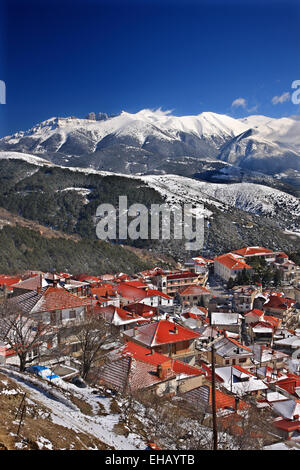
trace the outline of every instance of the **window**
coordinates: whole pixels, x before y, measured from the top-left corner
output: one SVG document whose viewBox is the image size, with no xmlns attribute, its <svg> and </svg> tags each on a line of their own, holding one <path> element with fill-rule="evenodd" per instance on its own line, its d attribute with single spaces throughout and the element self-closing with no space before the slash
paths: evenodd
<svg viewBox="0 0 300 470">
<path fill-rule="evenodd" d="M 72 319 L 76 318 L 76 311 L 74 310 L 70 310 L 69 314 L 69 318 Z"/>
<path fill-rule="evenodd" d="M 74 353 L 78 352 L 80 348 L 79 347 L 79 343 L 75 343 L 77 344 L 72 344 L 71 347 L 72 353 Z"/>
</svg>

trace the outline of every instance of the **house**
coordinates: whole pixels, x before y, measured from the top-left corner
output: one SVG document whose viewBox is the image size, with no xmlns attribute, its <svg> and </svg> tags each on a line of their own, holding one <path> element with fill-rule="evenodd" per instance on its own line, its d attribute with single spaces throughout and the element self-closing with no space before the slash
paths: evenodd
<svg viewBox="0 0 300 470">
<path fill-rule="evenodd" d="M 266 314 L 273 316 L 278 317 L 285 320 L 295 311 L 296 304 L 296 300 L 291 299 L 285 296 L 280 293 L 272 293 L 269 297 L 267 301 L 263 304 L 262 308 Z"/>
<path fill-rule="evenodd" d="M 111 388 L 123 392 L 133 392 L 139 390 L 153 390 L 159 395 L 174 395 L 202 385 L 204 374 L 199 368 L 192 367 L 178 360 L 172 359 L 140 345 L 129 340 L 127 343 L 111 353 L 109 356 L 107 364 L 102 367 L 100 371 L 98 382 Z"/>
<path fill-rule="evenodd" d="M 274 328 L 272 324 L 266 321 L 259 321 L 255 323 L 251 323 L 248 328 L 248 330 L 251 340 L 252 343 L 271 344 L 273 343 Z"/>
<path fill-rule="evenodd" d="M 128 304 L 124 306 L 124 310 L 135 313 L 144 318 L 158 320 L 161 316 L 159 307 L 156 307 L 150 306 L 144 303 L 138 302 L 136 303 Z"/>
<path fill-rule="evenodd" d="M 201 283 L 201 275 L 194 272 L 186 271 L 181 272 L 173 273 L 166 274 L 168 273 L 160 273 L 156 275 L 151 278 L 152 282 L 156 285 L 159 290 L 169 295 L 175 296 L 175 295 L 180 288 L 187 287 L 192 285 Z"/>
<path fill-rule="evenodd" d="M 9 304 L 14 312 L 20 312 L 20 321 L 24 322 L 25 334 L 34 336 L 38 328 L 43 328 L 45 332 L 43 335 L 40 343 L 36 343 L 33 350 L 28 352 L 27 357 L 30 359 L 38 354 L 46 356 L 50 354 L 53 350 L 60 342 L 60 336 L 61 330 L 67 330 L 75 325 L 79 325 L 83 323 L 86 317 L 87 313 L 91 311 L 91 301 L 77 296 L 66 291 L 64 288 L 47 286 L 42 288 L 38 287 L 36 291 L 30 290 L 20 295 L 14 296 L 9 299 Z M 65 344 L 69 341 L 67 338 Z"/>
<path fill-rule="evenodd" d="M 276 403 L 282 402 L 288 400 L 286 396 L 275 390 L 275 391 L 269 388 L 265 389 L 260 395 L 259 399 L 257 399 L 257 404 L 258 408 L 262 409 L 263 408 L 267 408 L 272 409 L 273 405 Z"/>
<path fill-rule="evenodd" d="M 212 296 L 210 290 L 202 286 L 198 285 L 189 285 L 191 286 L 181 288 L 177 291 L 182 305 L 187 306 L 185 305 L 193 306 L 200 305 L 204 307 L 208 305 L 208 303 Z"/>
<path fill-rule="evenodd" d="M 286 378 L 281 378 L 274 383 L 277 389 L 281 389 L 282 391 L 286 391 L 289 395 L 295 397 L 296 399 L 300 399 L 300 376 L 294 375 L 295 374 L 288 373 Z M 299 403 L 299 409 L 300 407 L 300 401 Z M 299 411 L 300 413 L 300 408 Z"/>
<path fill-rule="evenodd" d="M 89 291 L 89 284 L 86 282 L 81 282 L 71 278 L 61 278 L 59 282 L 59 284 L 63 287 L 69 292 L 79 297 L 85 297 L 88 295 Z"/>
<path fill-rule="evenodd" d="M 80 322 L 84 319 L 85 315 L 91 308 L 91 300 L 80 298 L 75 295 L 68 292 L 64 289 L 59 287 L 49 287 L 38 288 L 35 290 L 30 290 L 20 295 L 12 297 L 9 301 L 16 309 L 20 309 L 20 311 L 27 314 L 32 318 L 44 324 L 54 326 L 64 326 Z"/>
<path fill-rule="evenodd" d="M 300 348 L 300 336 L 291 334 L 291 335 L 285 338 L 277 340 L 274 341 L 274 345 L 279 348 L 282 349 L 290 354 L 291 354 L 295 351 Z"/>
<path fill-rule="evenodd" d="M 253 309 L 253 304 L 255 299 L 262 291 L 262 286 L 258 284 L 254 286 L 250 285 L 251 286 L 234 286 L 232 289 L 232 293 L 233 297 L 232 301 L 233 303 L 233 307 L 235 311 L 240 313 L 248 311 Z"/>
<path fill-rule="evenodd" d="M 44 275 L 45 274 L 33 274 L 31 277 L 24 279 L 19 280 L 17 283 L 13 284 L 10 286 L 13 291 L 12 295 L 17 296 L 23 294 L 27 292 L 38 291 L 36 290 L 41 289 L 49 286 L 49 283 L 45 280 Z"/>
<path fill-rule="evenodd" d="M 245 320 L 245 324 L 247 325 L 252 323 L 256 323 L 261 320 L 264 320 L 264 311 L 259 309 L 253 309 L 246 312 L 245 312 L 243 316 Z"/>
<path fill-rule="evenodd" d="M 270 263 L 274 261 L 275 261 L 276 257 L 279 252 L 259 246 L 254 246 L 248 247 L 248 246 L 241 249 L 236 250 L 232 251 L 232 253 L 240 256 L 247 260 L 247 258 L 264 258 L 265 261 Z"/>
<path fill-rule="evenodd" d="M 13 350 L 9 344 L 2 341 L 0 341 L 0 365 L 19 365 L 19 359 L 16 353 L 17 352 Z"/>
<path fill-rule="evenodd" d="M 297 400 L 289 399 L 288 400 L 275 402 L 272 406 L 273 411 L 280 416 L 273 423 L 273 425 L 280 433 L 283 438 L 288 439 L 294 438 L 299 442 L 300 436 L 300 422 L 299 418 L 300 414 L 300 404 Z"/>
<path fill-rule="evenodd" d="M 150 349 L 160 354 L 166 355 L 172 358 L 176 358 L 192 365 L 195 363 L 196 345 L 196 341 L 199 336 L 199 334 L 183 326 L 168 320 L 159 320 L 159 321 L 144 325 L 125 332 L 123 337 L 124 341 L 132 341 Z"/>
<path fill-rule="evenodd" d="M 23 279 L 19 276 L 0 275 L 0 291 L 2 291 L 4 297 L 6 297 L 12 293 L 13 292 L 13 288 L 10 286 L 14 285 L 22 280 Z"/>
<path fill-rule="evenodd" d="M 89 288 L 89 293 L 92 297 L 93 299 L 98 301 L 101 306 L 105 306 L 112 305 L 116 307 L 120 307 L 120 296 L 118 295 L 117 288 L 109 284 L 106 284 L 95 287 L 97 286 Z"/>
<path fill-rule="evenodd" d="M 279 371 L 280 371 L 286 368 L 287 364 L 288 355 L 280 351 L 273 349 L 262 344 L 256 344 L 249 346 L 253 353 L 253 367 L 252 365 L 253 370 L 263 366 L 268 366 Z"/>
<path fill-rule="evenodd" d="M 189 309 L 185 310 L 183 310 L 180 316 L 181 323 L 185 326 L 191 329 L 199 328 L 205 325 L 209 324 L 208 313 L 207 309 L 203 307 L 198 307 L 194 306 Z"/>
<path fill-rule="evenodd" d="M 207 383 L 203 385 L 181 394 L 180 397 L 189 403 L 193 404 L 197 408 L 201 411 L 212 415 L 212 388 L 211 384 Z M 233 412 L 247 409 L 249 405 L 248 405 L 243 401 L 238 399 L 232 395 L 227 394 L 227 393 L 217 389 L 215 391 L 215 401 L 217 414 L 222 416 L 225 411 L 229 412 Z"/>
<path fill-rule="evenodd" d="M 196 331 L 200 335 L 197 341 L 197 349 L 203 351 L 207 354 L 207 346 L 215 339 L 219 337 L 224 336 L 223 332 L 217 328 L 209 325 L 204 325 L 202 326 L 197 328 Z"/>
<path fill-rule="evenodd" d="M 209 314 L 212 312 L 221 312 L 228 313 L 232 312 L 232 303 L 228 298 L 224 297 L 214 296 L 209 301 L 207 306 Z"/>
<path fill-rule="evenodd" d="M 119 334 L 140 324 L 143 324 L 149 320 L 137 314 L 124 309 L 120 308 L 110 305 L 111 306 L 95 308 L 94 313 L 104 318 L 106 322 L 110 325 L 110 329 L 111 333 L 115 334 Z"/>
<path fill-rule="evenodd" d="M 271 265 L 280 271 L 281 275 L 281 280 L 283 284 L 287 284 L 297 286 L 300 281 L 300 267 L 295 264 L 292 260 L 289 260 L 286 254 L 282 253 L 277 256 L 275 262 Z"/>
<path fill-rule="evenodd" d="M 143 291 L 145 295 L 144 298 L 140 300 L 140 303 L 143 303 L 149 306 L 157 307 L 160 306 L 172 307 L 174 298 L 160 291 L 159 290 L 147 288 Z"/>
<path fill-rule="evenodd" d="M 213 312 L 212 312 L 211 312 L 209 316 L 210 316 L 210 323 L 211 325 L 216 327 L 220 330 L 224 330 L 230 332 L 237 333 L 239 336 L 241 332 L 241 327 L 242 317 L 240 314 L 236 313 Z"/>
<path fill-rule="evenodd" d="M 251 367 L 251 360 L 253 356 L 253 353 L 250 348 L 243 345 L 233 338 L 231 338 L 227 337 L 221 337 L 216 339 L 213 343 L 215 350 L 215 359 L 216 367 L 220 366 L 235 365 L 241 365 L 244 367 Z M 211 363 L 212 361 L 212 354 L 211 350 L 212 344 L 208 348 L 206 355 L 208 362 Z"/>
<path fill-rule="evenodd" d="M 253 374 L 239 365 L 235 365 L 231 366 L 221 367 L 216 368 L 218 376 L 222 379 L 222 386 L 235 395 L 240 397 L 248 395 L 259 397 L 261 394 L 261 392 L 268 389 L 268 387 L 263 381 L 259 379 Z"/>
<path fill-rule="evenodd" d="M 198 256 L 186 261 L 184 264 L 185 268 L 191 272 L 193 272 L 199 275 L 198 280 L 199 280 L 199 284 L 205 286 L 208 280 L 208 279 L 210 268 L 213 264 L 213 260 L 204 258 L 200 256 Z"/>
<path fill-rule="evenodd" d="M 144 288 L 140 288 L 133 286 L 126 282 L 120 284 L 117 288 L 118 295 L 120 296 L 120 305 L 123 306 L 133 303 L 143 303 L 153 307 L 162 306 L 173 306 L 173 298 L 166 294 L 158 290 L 154 289 Z"/>
<path fill-rule="evenodd" d="M 241 256 L 236 254 L 231 253 L 227 253 L 214 258 L 214 273 L 218 276 L 225 281 L 228 281 L 230 278 L 234 280 L 237 276 L 239 272 L 240 273 L 244 270 L 251 272 L 253 268 L 245 262 L 243 260 Z"/>
<path fill-rule="evenodd" d="M 280 434 L 282 438 L 287 439 L 295 439 L 299 442 L 300 436 L 300 422 L 299 418 L 291 419 L 281 418 L 283 419 L 274 420 L 273 425 Z"/>
</svg>

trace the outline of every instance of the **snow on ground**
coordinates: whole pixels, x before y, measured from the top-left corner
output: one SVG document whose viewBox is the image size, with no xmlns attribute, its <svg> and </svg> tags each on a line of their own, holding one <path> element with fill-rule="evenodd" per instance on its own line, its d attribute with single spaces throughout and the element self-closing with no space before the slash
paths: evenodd
<svg viewBox="0 0 300 470">
<path fill-rule="evenodd" d="M 31 164 L 42 166 L 44 165 L 55 166 L 55 165 L 50 162 L 49 161 L 31 154 L 23 153 L 19 152 L 1 151 L 0 152 L 0 159 L 13 159 L 22 160 L 26 161 Z"/>
<path fill-rule="evenodd" d="M 300 217 L 300 203 L 299 199 L 282 191 L 262 185 L 251 183 L 242 183 L 222 184 L 200 181 L 186 177 L 169 174 L 167 175 L 149 175 L 139 177 L 145 182 L 166 197 L 168 203 L 177 203 L 181 201 L 188 203 L 207 203 L 212 204 L 221 209 L 230 206 L 246 211 L 257 214 L 263 214 L 272 216 L 276 215 L 277 210 L 284 210 L 291 216 Z"/>
<path fill-rule="evenodd" d="M 110 406 L 111 398 L 93 394 L 90 387 L 80 389 L 74 385 L 64 382 L 64 388 L 85 401 L 91 406 L 94 412 L 98 411 L 101 404 L 108 414 L 104 416 L 97 415 L 93 416 L 88 416 L 84 414 L 72 403 L 66 398 L 64 394 L 46 382 L 44 382 L 35 377 L 28 374 L 23 374 L 8 367 L 0 367 L 1 372 L 17 382 L 26 390 L 30 393 L 31 399 L 41 403 L 51 411 L 51 418 L 54 423 L 74 430 L 78 432 L 88 433 L 117 450 L 132 450 L 145 449 L 145 443 L 138 435 L 131 433 L 126 437 L 115 433 L 113 429 L 115 425 L 119 422 L 119 415 L 110 413 Z"/>
</svg>

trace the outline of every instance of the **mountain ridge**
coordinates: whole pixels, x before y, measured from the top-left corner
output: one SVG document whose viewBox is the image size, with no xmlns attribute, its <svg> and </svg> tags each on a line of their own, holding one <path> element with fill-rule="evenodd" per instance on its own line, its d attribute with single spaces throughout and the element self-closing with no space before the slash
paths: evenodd
<svg viewBox="0 0 300 470">
<path fill-rule="evenodd" d="M 263 174 L 283 179 L 288 176 L 286 172 L 294 172 L 293 177 L 296 182 L 300 174 L 300 121 L 292 118 L 283 118 L 279 119 L 256 115 L 245 118 L 236 119 L 224 114 L 205 112 L 192 116 L 173 116 L 170 111 L 144 109 L 135 113 L 122 112 L 118 115 L 99 120 L 73 117 L 53 117 L 34 126 L 30 129 L 0 139 L 0 150 L 21 152 L 35 155 L 59 165 L 80 167 L 128 174 L 167 173 L 172 172 L 190 176 L 202 170 L 203 162 L 218 161 L 249 172 L 258 171 Z"/>
</svg>

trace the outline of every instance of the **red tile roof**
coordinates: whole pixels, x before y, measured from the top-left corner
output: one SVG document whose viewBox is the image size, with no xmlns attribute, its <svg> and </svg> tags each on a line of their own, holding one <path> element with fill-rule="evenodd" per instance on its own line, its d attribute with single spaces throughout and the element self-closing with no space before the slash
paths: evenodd
<svg viewBox="0 0 300 470">
<path fill-rule="evenodd" d="M 15 288 L 27 290 L 36 290 L 37 288 L 42 286 L 42 276 L 40 275 L 34 274 L 33 276 L 24 280 L 22 280 L 16 283 L 11 285 L 12 288 Z"/>
<path fill-rule="evenodd" d="M 247 247 L 233 251 L 233 252 L 242 256 L 250 256 L 262 254 L 269 254 L 274 253 L 274 251 L 263 247 L 258 246 L 255 246 L 251 247 Z"/>
<path fill-rule="evenodd" d="M 275 382 L 275 385 L 285 390 L 291 394 L 296 396 L 295 393 L 295 389 L 296 387 L 300 387 L 300 377 L 292 374 L 290 374 L 290 377 Z"/>
<path fill-rule="evenodd" d="M 286 297 L 279 296 L 275 294 L 272 294 L 267 301 L 263 306 L 263 308 L 272 308 L 276 309 L 285 310 L 289 308 L 294 306 L 296 304 L 296 300 L 291 299 Z"/>
<path fill-rule="evenodd" d="M 167 320 L 159 320 L 159 321 L 140 327 L 136 331 L 135 336 L 133 336 L 133 332 L 130 330 L 124 332 L 124 336 L 129 338 L 142 344 L 148 347 L 153 347 L 165 344 L 169 344 L 184 341 L 188 341 L 193 340 L 201 336 L 190 329 L 174 323 Z"/>
<path fill-rule="evenodd" d="M 232 270 L 235 269 L 249 269 L 253 268 L 242 260 L 237 258 L 230 253 L 219 256 L 215 258 L 215 262 L 216 261 L 222 264 L 228 268 Z"/>
<path fill-rule="evenodd" d="M 178 293 L 182 296 L 187 295 L 200 295 L 211 294 L 210 290 L 202 286 L 198 285 L 189 285 L 191 286 L 181 288 Z"/>
<path fill-rule="evenodd" d="M 254 316 L 260 317 L 264 315 L 264 311 L 263 311 L 259 309 L 253 309 L 249 311 L 248 310 L 245 314 L 244 312 L 244 317 L 248 317 L 249 315 L 249 317 Z"/>
<path fill-rule="evenodd" d="M 148 289 L 148 288 L 144 291 L 145 293 L 145 297 L 156 297 L 156 296 L 165 298 L 166 299 L 172 299 L 172 297 L 158 290 L 154 289 Z"/>
<path fill-rule="evenodd" d="M 117 291 L 121 297 L 128 299 L 126 300 L 130 300 L 133 302 L 138 302 L 148 297 L 153 297 L 157 296 L 162 297 L 166 299 L 171 299 L 171 297 L 164 293 L 158 290 L 154 289 L 150 289 L 147 287 L 143 289 L 130 285 L 131 284 L 127 282 L 123 282 L 125 283 L 121 283 L 117 288 Z"/>
<path fill-rule="evenodd" d="M 44 288 L 39 292 L 35 291 L 31 291 L 11 298 L 9 301 L 19 306 L 24 312 L 31 313 L 47 312 L 59 310 L 68 309 L 85 306 L 91 306 L 91 300 L 80 298 L 68 292 L 63 288 L 52 287 L 50 286 Z"/>
<path fill-rule="evenodd" d="M 273 422 L 273 426 L 279 429 L 289 432 L 296 431 L 300 432 L 300 421 L 298 420 L 281 419 Z"/>
<path fill-rule="evenodd" d="M 173 274 L 168 274 L 167 276 L 167 280 L 183 279 L 190 278 L 197 278 L 199 275 L 195 273 L 188 271 L 184 271 L 184 272 Z"/>
<path fill-rule="evenodd" d="M 252 353 L 252 350 L 246 346 L 244 345 L 243 345 L 236 340 L 232 338 L 228 337 L 226 337 L 227 339 L 240 348 L 244 349 Z"/>
<path fill-rule="evenodd" d="M 106 307 L 100 307 L 95 310 L 94 309 L 95 313 L 102 315 L 108 321 L 116 325 L 120 325 L 129 323 L 142 322 L 148 321 L 144 319 L 141 316 L 123 309 L 110 305 Z"/>
<path fill-rule="evenodd" d="M 3 275 L 1 275 L 0 278 L 0 287 L 4 287 L 4 285 L 9 286 L 14 285 L 12 284 L 18 283 L 21 279 L 21 277 L 15 277 Z"/>
<path fill-rule="evenodd" d="M 191 366 L 182 362 L 178 360 L 170 359 L 169 357 L 153 352 L 149 349 L 135 343 L 128 341 L 121 349 L 121 355 L 128 355 L 135 358 L 136 360 L 157 366 L 157 365 L 165 363 L 165 364 L 169 363 L 170 369 L 177 374 L 198 375 L 203 375 L 201 369 Z"/>
<path fill-rule="evenodd" d="M 133 312 L 144 317 L 149 317 L 159 315 L 159 309 L 156 307 L 150 306 L 146 304 L 136 302 L 138 303 L 127 304 L 125 308 L 127 310 L 131 312 Z"/>
<path fill-rule="evenodd" d="M 216 389 L 215 391 L 216 405 L 217 410 L 224 409 L 233 408 L 234 410 L 235 406 L 235 397 L 231 395 L 229 395 Z M 245 409 L 249 407 L 246 403 L 241 400 L 240 400 L 238 404 L 238 409 Z M 212 403 L 212 387 L 210 387 L 209 402 L 211 405 Z"/>
<path fill-rule="evenodd" d="M 117 287 L 117 291 L 120 296 L 132 302 L 138 302 L 145 298 L 145 294 L 144 290 L 130 285 L 129 286 L 127 282 L 123 282 Z"/>
<path fill-rule="evenodd" d="M 109 287 L 97 287 L 91 288 L 91 293 L 92 295 L 96 295 L 98 298 L 103 297 L 105 297 L 116 296 L 117 292 L 116 288 L 110 285 Z"/>
<path fill-rule="evenodd" d="M 126 284 L 130 286 L 144 289 L 148 287 L 148 285 L 138 280 L 130 280 L 126 281 Z"/>
</svg>

